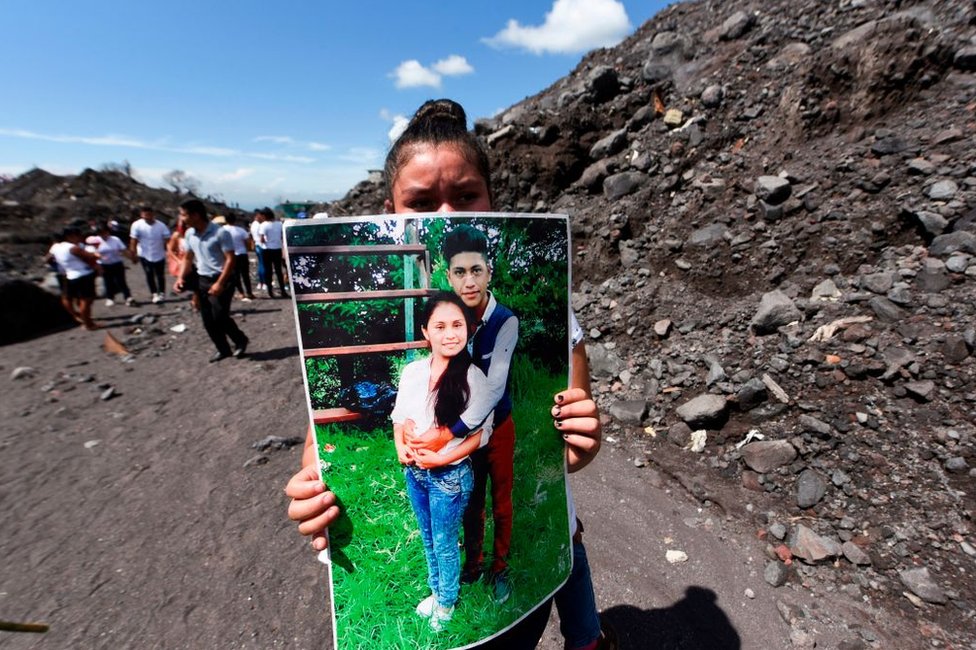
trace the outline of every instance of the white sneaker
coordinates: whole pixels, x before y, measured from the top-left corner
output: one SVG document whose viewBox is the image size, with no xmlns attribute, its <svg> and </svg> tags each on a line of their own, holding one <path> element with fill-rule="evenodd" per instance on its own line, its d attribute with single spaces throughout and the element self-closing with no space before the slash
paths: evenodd
<svg viewBox="0 0 976 650">
<path fill-rule="evenodd" d="M 115 305 L 115 301 L 109 298 L 105 300 L 104 305 L 108 307 L 114 306 Z"/>
<path fill-rule="evenodd" d="M 135 305 L 135 299 L 130 296 L 130 297 L 125 299 L 125 302 L 126 306 L 131 306 Z"/>
<path fill-rule="evenodd" d="M 443 628 L 452 618 L 454 610 L 454 607 L 446 608 L 436 605 L 430 619 L 430 627 L 436 632 L 440 632 Z"/>
<path fill-rule="evenodd" d="M 430 618 L 433 614 L 436 604 L 436 597 L 432 594 L 420 602 L 415 609 L 417 615 L 423 618 Z"/>
<path fill-rule="evenodd" d="M 162 294 L 152 294 L 152 298 L 151 300 L 153 304 L 157 304 L 161 302 L 162 302 Z"/>
</svg>

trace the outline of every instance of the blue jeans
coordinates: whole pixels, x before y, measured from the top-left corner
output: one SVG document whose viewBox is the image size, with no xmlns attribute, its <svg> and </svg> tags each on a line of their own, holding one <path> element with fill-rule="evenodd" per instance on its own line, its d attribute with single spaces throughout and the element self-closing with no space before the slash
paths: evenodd
<svg viewBox="0 0 976 650">
<path fill-rule="evenodd" d="M 572 571 L 568 580 L 555 594 L 555 601 L 560 621 L 560 630 L 565 640 L 567 648 L 579 648 L 587 645 L 600 637 L 601 631 L 599 616 L 596 607 L 591 575 L 585 548 L 582 542 L 574 543 L 573 548 L 574 559 Z"/>
<path fill-rule="evenodd" d="M 460 560 L 459 535 L 461 520 L 473 487 L 473 475 L 470 459 L 465 459 L 460 464 L 426 470 L 411 466 L 405 467 L 405 474 L 407 493 L 418 521 L 428 569 L 428 584 L 439 605 L 445 608 L 453 607 L 457 599 L 460 586 Z"/>
</svg>

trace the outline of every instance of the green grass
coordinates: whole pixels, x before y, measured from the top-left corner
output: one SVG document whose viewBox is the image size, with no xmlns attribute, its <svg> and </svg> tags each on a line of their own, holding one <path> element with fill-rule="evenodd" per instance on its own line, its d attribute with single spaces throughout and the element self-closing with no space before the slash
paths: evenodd
<svg viewBox="0 0 976 650">
<path fill-rule="evenodd" d="M 392 427 L 365 431 L 346 425 L 319 425 L 316 430 L 324 476 L 331 489 L 340 497 L 344 515 L 330 530 L 333 564 L 333 597 L 336 614 L 336 630 L 340 648 L 452 648 L 470 644 L 505 627 L 555 589 L 567 577 L 571 563 L 563 471 L 563 441 L 551 424 L 552 395 L 565 387 L 565 378 L 524 370 L 514 373 L 519 387 L 514 393 L 516 438 L 513 533 L 509 559 L 513 594 L 503 606 L 493 603 L 490 587 L 481 583 L 463 586 L 453 619 L 444 631 L 435 634 L 413 611 L 417 603 L 429 594 L 423 548 L 392 439 Z M 487 510 L 486 555 L 491 555 L 490 496 Z"/>
</svg>

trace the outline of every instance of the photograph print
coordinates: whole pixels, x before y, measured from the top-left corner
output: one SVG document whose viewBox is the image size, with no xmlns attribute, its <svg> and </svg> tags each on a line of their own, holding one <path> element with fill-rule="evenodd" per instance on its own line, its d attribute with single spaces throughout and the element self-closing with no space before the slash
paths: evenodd
<svg viewBox="0 0 976 650">
<path fill-rule="evenodd" d="M 545 602 L 568 578 L 572 561 L 564 444 L 550 417 L 554 394 L 567 388 L 569 376 L 569 234 L 566 216 L 469 213 L 327 218 L 289 222 L 285 228 L 285 245 L 292 285 L 306 390 L 322 479 L 338 497 L 342 515 L 328 530 L 335 648 L 465 648 L 500 635 Z"/>
</svg>

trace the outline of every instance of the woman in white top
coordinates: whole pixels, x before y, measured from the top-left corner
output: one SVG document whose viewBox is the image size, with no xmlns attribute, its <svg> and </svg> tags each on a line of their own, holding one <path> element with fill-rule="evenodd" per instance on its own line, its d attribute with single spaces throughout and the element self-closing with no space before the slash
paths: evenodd
<svg viewBox="0 0 976 650">
<path fill-rule="evenodd" d="M 101 267 L 105 291 L 105 306 L 111 306 L 115 304 L 114 300 L 116 293 L 121 293 L 127 305 L 132 305 L 133 301 L 130 290 L 127 284 L 123 255 L 128 253 L 128 247 L 117 236 L 112 235 L 107 222 L 102 222 L 98 229 L 99 241 L 96 252 L 99 256 L 99 263 Z"/>
<path fill-rule="evenodd" d="M 51 253 L 58 265 L 64 270 L 66 278 L 66 289 L 61 302 L 70 315 L 87 330 L 94 330 L 98 327 L 91 317 L 91 307 L 95 297 L 95 281 L 98 256 L 83 249 L 84 236 L 79 228 L 71 226 L 64 229 L 62 241 L 51 247 Z"/>
<path fill-rule="evenodd" d="M 477 402 L 488 394 L 487 378 L 472 362 L 467 349 L 468 334 L 473 328 L 473 315 L 460 299 L 452 292 L 442 292 L 430 297 L 424 306 L 422 332 L 430 347 L 431 356 L 409 363 L 402 372 L 395 406 L 391 416 L 398 459 L 404 466 L 406 490 L 417 519 L 428 568 L 428 583 L 432 593 L 416 607 L 417 614 L 430 619 L 431 628 L 438 630 L 451 619 L 460 588 L 460 550 L 458 544 L 461 521 L 474 481 L 469 455 L 488 440 L 491 417 L 487 418 L 485 427 L 474 431 L 465 438 L 455 438 L 437 451 L 413 450 L 406 444 L 407 437 L 435 425 L 446 426 L 470 411 L 485 412 Z"/>
</svg>

